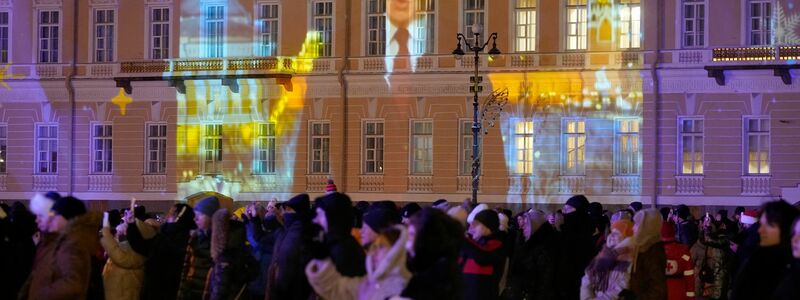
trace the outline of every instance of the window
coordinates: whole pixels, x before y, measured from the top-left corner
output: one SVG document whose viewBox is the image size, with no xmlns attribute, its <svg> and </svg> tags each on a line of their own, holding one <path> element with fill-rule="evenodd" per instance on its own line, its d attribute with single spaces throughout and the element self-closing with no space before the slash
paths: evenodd
<svg viewBox="0 0 800 300">
<path fill-rule="evenodd" d="M 7 169 L 7 151 L 8 147 L 7 125 L 2 125 L 0 128 L 0 173 L 6 173 Z"/>
<path fill-rule="evenodd" d="M 640 162 L 640 145 L 639 141 L 640 119 L 617 119 L 615 126 L 615 142 L 614 165 L 615 175 L 639 175 Z"/>
<path fill-rule="evenodd" d="M 433 121 L 412 121 L 412 162 L 411 174 L 432 174 L 433 160 Z"/>
<path fill-rule="evenodd" d="M 152 59 L 167 59 L 171 56 L 169 55 L 170 43 L 170 12 L 169 8 L 161 7 L 163 8 L 152 8 L 150 11 L 150 54 Z"/>
<path fill-rule="evenodd" d="M 533 175 L 534 153 L 533 147 L 534 143 L 534 138 L 533 133 L 534 125 L 534 121 L 519 121 L 515 123 L 514 137 L 514 141 L 516 148 L 516 159 L 515 174 L 530 175 Z"/>
<path fill-rule="evenodd" d="M 224 34 L 225 12 L 224 6 L 220 5 L 215 5 L 206 7 L 204 16 L 205 22 L 204 34 L 206 51 L 206 57 L 224 57 Z"/>
<path fill-rule="evenodd" d="M 515 48 L 516 52 L 528 52 L 536 50 L 536 36 L 537 0 L 515 0 L 516 4 L 515 9 L 515 27 L 516 31 L 515 44 Z"/>
<path fill-rule="evenodd" d="M 587 19 L 587 15 L 588 11 L 587 6 L 587 0 L 567 0 L 567 50 L 583 50 L 587 49 L 587 32 L 588 28 Z"/>
<path fill-rule="evenodd" d="M 746 150 L 745 154 L 747 169 L 747 174 L 753 174 L 757 175 L 770 173 L 769 164 L 770 140 L 770 124 L 768 118 L 760 117 L 744 118 L 744 123 L 746 135 Z"/>
<path fill-rule="evenodd" d="M 384 55 L 386 48 L 386 0 L 367 0 L 367 55 L 375 56 Z"/>
<path fill-rule="evenodd" d="M 108 124 L 92 124 L 92 173 L 94 174 L 111 173 L 113 160 L 112 157 L 112 125 Z"/>
<path fill-rule="evenodd" d="M 94 38 L 95 62 L 109 62 L 113 61 L 114 57 L 113 47 L 114 43 L 114 37 L 115 11 L 108 9 L 98 9 L 94 11 Z"/>
<path fill-rule="evenodd" d="M 203 127 L 202 154 L 203 172 L 206 174 L 220 174 L 222 167 L 222 124 L 205 124 Z"/>
<path fill-rule="evenodd" d="M 683 35 L 682 42 L 684 47 L 704 47 L 705 43 L 705 0 L 683 0 Z"/>
<path fill-rule="evenodd" d="M 311 157 L 311 168 L 310 172 L 316 174 L 326 174 L 330 173 L 330 123 L 326 122 L 311 122 L 311 135 L 310 139 L 311 143 L 311 149 L 310 153 Z"/>
<path fill-rule="evenodd" d="M 679 121 L 679 153 L 681 164 L 681 169 L 680 173 L 686 175 L 699 175 L 703 174 L 703 166 L 704 120 L 701 118 L 681 118 Z"/>
<path fill-rule="evenodd" d="M 270 174 L 275 173 L 276 157 L 275 123 L 257 123 L 256 133 L 255 148 L 256 156 L 254 160 L 255 165 L 254 170 L 254 174 Z"/>
<path fill-rule="evenodd" d="M 0 63 L 9 63 L 10 35 L 9 27 L 10 25 L 10 15 L 8 11 L 0 12 Z"/>
<path fill-rule="evenodd" d="M 460 150 L 459 152 L 460 156 L 460 171 L 459 169 L 461 175 L 472 175 L 473 153 L 473 144 L 472 121 L 460 121 L 460 142 L 459 146 Z"/>
<path fill-rule="evenodd" d="M 773 30 L 773 11 L 772 0 L 749 0 L 749 23 L 750 45 L 768 45 L 772 44 L 774 31 Z"/>
<path fill-rule="evenodd" d="M 166 174 L 166 168 L 167 138 L 167 125 L 162 123 L 150 124 L 146 125 L 147 133 L 146 143 L 147 147 L 146 159 L 147 165 L 147 174 Z"/>
<path fill-rule="evenodd" d="M 384 123 L 381 121 L 366 121 L 363 126 L 364 138 L 364 173 L 369 174 L 383 174 L 384 134 Z"/>
<path fill-rule="evenodd" d="M 475 33 L 472 26 L 475 24 L 479 25 L 479 33 L 481 38 L 485 38 L 484 32 L 486 31 L 484 27 L 485 23 L 485 0 L 464 0 L 464 13 L 463 18 L 464 32 L 468 43 L 472 45 L 476 44 L 475 37 Z"/>
<path fill-rule="evenodd" d="M 585 144 L 586 140 L 585 127 L 585 120 L 567 119 L 562 122 L 562 147 L 563 151 L 562 164 L 562 175 L 585 175 Z"/>
<path fill-rule="evenodd" d="M 619 32 L 619 47 L 623 49 L 641 48 L 641 7 L 640 0 L 620 0 L 619 17 L 620 15 Z"/>
<path fill-rule="evenodd" d="M 258 27 L 258 43 L 259 41 L 258 50 L 258 54 L 262 56 L 276 56 L 278 51 L 278 42 L 279 10 L 279 5 L 274 3 L 263 3 L 259 5 L 257 25 Z"/>
<path fill-rule="evenodd" d="M 415 11 L 415 16 L 412 29 L 413 31 L 413 46 L 412 53 L 417 55 L 434 53 L 434 45 L 436 36 L 435 9 L 436 11 L 435 0 L 416 0 Z"/>
<path fill-rule="evenodd" d="M 40 124 L 36 126 L 36 149 L 37 153 L 36 158 L 36 174 L 57 174 L 58 146 L 58 125 L 54 124 Z"/>
<path fill-rule="evenodd" d="M 59 19 L 60 15 L 60 11 L 39 11 L 38 18 L 38 26 L 39 54 L 38 59 L 39 63 L 58 63 L 59 59 L 59 45 L 60 33 L 59 29 L 60 23 Z"/>
<path fill-rule="evenodd" d="M 312 29 L 317 33 L 318 55 L 321 57 L 328 57 L 332 56 L 333 28 L 333 2 L 330 0 L 318 0 L 313 2 L 312 9 Z"/>
</svg>

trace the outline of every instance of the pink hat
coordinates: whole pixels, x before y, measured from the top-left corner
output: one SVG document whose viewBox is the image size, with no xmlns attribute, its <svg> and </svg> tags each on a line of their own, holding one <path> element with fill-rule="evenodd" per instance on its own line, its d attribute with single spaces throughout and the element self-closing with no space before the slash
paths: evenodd
<svg viewBox="0 0 800 300">
<path fill-rule="evenodd" d="M 744 212 L 743 212 L 740 217 L 740 222 L 744 224 L 753 224 L 757 222 L 758 220 L 758 212 L 754 210 L 748 210 Z"/>
<path fill-rule="evenodd" d="M 327 182 L 325 189 L 325 191 L 326 193 L 330 193 L 337 192 L 337 188 L 332 179 L 329 179 Z"/>
</svg>

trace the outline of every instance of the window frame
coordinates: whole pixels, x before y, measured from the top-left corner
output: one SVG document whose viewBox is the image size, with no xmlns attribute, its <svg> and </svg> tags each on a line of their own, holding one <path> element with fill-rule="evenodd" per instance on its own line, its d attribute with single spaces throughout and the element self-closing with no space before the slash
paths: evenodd
<svg viewBox="0 0 800 300">
<path fill-rule="evenodd" d="M 679 116 L 677 120 L 677 162 L 677 174 L 685 176 L 700 176 L 704 175 L 705 151 L 705 118 L 702 116 Z M 691 172 L 685 172 L 684 165 L 684 137 L 692 137 L 692 150 L 693 156 L 691 159 Z M 698 173 L 696 165 L 698 163 L 696 160 L 697 151 L 696 140 L 698 137 L 702 144 L 699 150 L 700 156 L 700 168 Z M 693 130 L 694 131 L 686 132 L 684 130 L 684 122 L 691 121 Z M 702 127 L 700 131 L 696 131 L 697 121 L 702 122 Z"/>
<path fill-rule="evenodd" d="M 90 37 L 91 61 L 95 63 L 114 63 L 117 59 L 118 21 L 119 15 L 117 7 L 97 6 L 91 8 L 92 14 L 90 18 Z M 109 32 L 107 31 L 105 36 L 102 37 L 104 41 L 104 47 L 109 46 L 107 40 L 110 33 L 110 49 L 106 48 L 101 50 L 98 43 L 97 31 L 99 26 L 109 26 L 113 28 Z M 113 22 L 97 23 L 97 14 L 101 11 L 112 12 L 114 20 Z M 104 51 L 104 59 L 98 59 L 98 55 L 100 51 Z M 110 51 L 111 57 L 107 57 Z"/>
<path fill-rule="evenodd" d="M 614 119 L 614 136 L 613 159 L 613 164 L 614 176 L 641 176 L 642 170 L 642 152 L 643 148 L 641 140 L 642 119 L 638 117 L 622 117 Z M 636 136 L 636 154 L 634 163 L 636 168 L 635 172 L 623 172 L 622 169 L 624 167 L 620 165 L 623 161 L 622 153 L 620 148 L 621 142 L 623 136 Z M 621 126 L 624 121 L 637 121 L 636 131 L 622 131 Z"/>
<path fill-rule="evenodd" d="M 488 26 L 489 4 L 490 0 L 459 0 L 459 27 L 464 35 L 468 42 L 472 43 L 473 47 L 475 41 L 474 34 L 471 29 L 471 25 L 467 25 L 467 14 L 470 13 L 482 13 L 481 22 L 482 20 L 481 27 L 482 31 L 480 36 L 484 41 L 480 41 L 481 44 L 487 39 Z M 480 1 L 484 4 L 482 9 L 472 9 L 468 13 L 467 9 L 467 1 Z"/>
<path fill-rule="evenodd" d="M 586 119 L 579 117 L 568 117 L 561 120 L 561 149 L 560 171 L 562 176 L 586 176 L 586 148 L 587 146 Z M 577 138 L 576 143 L 579 143 L 581 137 L 583 137 L 582 146 L 576 146 L 575 153 L 575 165 L 574 170 L 570 170 L 569 165 L 570 156 L 569 141 L 572 138 Z M 569 132 L 569 122 L 576 122 L 576 128 L 575 132 Z M 583 123 L 582 129 L 578 123 Z M 578 153 L 582 151 L 582 155 Z M 583 159 L 580 160 L 581 155 Z"/>
<path fill-rule="evenodd" d="M 472 176 L 472 164 L 473 160 L 471 157 L 473 153 L 473 137 L 472 129 L 473 120 L 471 119 L 463 118 L 458 120 L 459 128 L 459 176 Z M 479 148 L 482 142 L 483 135 L 479 132 L 478 138 Z M 466 138 L 468 138 L 468 142 L 466 146 L 463 144 Z M 470 154 L 470 158 L 467 158 L 466 154 L 467 150 Z M 467 126 L 470 130 L 466 130 L 463 126 Z M 480 151 L 481 159 L 484 151 Z M 468 165 L 463 164 L 468 162 Z"/>
<path fill-rule="evenodd" d="M 89 156 L 90 164 L 90 174 L 95 175 L 102 175 L 113 174 L 114 170 L 114 162 L 113 155 L 114 151 L 113 142 L 113 123 L 108 121 L 96 121 L 90 122 L 89 133 L 90 143 L 89 147 L 90 157 Z M 103 136 L 96 136 L 96 130 L 97 126 L 101 126 L 104 132 Z M 99 141 L 103 141 L 103 149 L 98 150 L 96 146 Z M 101 151 L 102 155 L 99 161 L 95 158 L 97 151 Z M 102 163 L 100 171 L 95 167 L 98 162 Z M 106 148 L 105 141 L 109 141 L 110 148 Z M 106 134 L 106 133 L 110 128 L 111 134 Z M 110 158 L 108 158 L 106 154 L 110 152 Z"/>
<path fill-rule="evenodd" d="M 336 41 L 335 37 L 336 29 L 336 1 L 330 0 L 308 0 L 309 7 L 308 12 L 308 24 L 309 32 L 315 32 L 319 33 L 323 31 L 317 31 L 316 21 L 321 20 L 330 19 L 330 42 L 326 44 L 321 42 L 322 46 L 318 50 L 317 56 L 321 58 L 329 58 L 335 56 L 335 47 Z M 318 3 L 330 3 L 331 9 L 330 16 L 324 15 L 316 15 L 315 10 L 315 5 Z M 320 40 L 324 42 L 324 34 L 320 34 Z M 326 48 L 331 53 L 326 53 Z"/>
<path fill-rule="evenodd" d="M 385 120 L 381 119 L 362 119 L 361 137 L 362 137 L 361 157 L 362 169 L 362 174 L 369 175 L 383 175 L 385 170 L 385 141 L 386 131 Z M 380 159 L 372 159 L 376 162 L 375 166 L 375 170 L 371 171 L 367 170 L 368 155 L 367 140 L 370 138 L 380 138 L 380 150 L 376 147 L 373 151 L 380 152 Z M 367 124 L 381 124 L 382 132 L 380 135 L 377 134 L 367 135 Z"/>
<path fill-rule="evenodd" d="M 167 157 L 169 144 L 168 134 L 169 130 L 169 126 L 167 122 L 145 122 L 145 153 L 144 166 L 145 174 L 150 175 L 163 175 L 167 173 Z M 153 140 L 159 141 L 159 145 L 157 150 L 156 157 L 157 157 L 155 161 L 150 159 L 151 155 L 154 150 L 150 149 L 150 145 Z M 163 164 L 163 170 L 159 171 L 158 170 L 154 171 L 150 168 L 150 163 Z M 150 136 L 152 126 L 159 126 L 159 136 Z M 160 126 L 164 126 L 165 131 L 163 136 L 160 136 Z M 162 154 L 160 141 L 163 140 L 164 144 L 163 154 Z M 160 156 L 163 160 L 163 162 L 159 160 Z M 160 166 L 156 169 L 162 168 Z"/>
<path fill-rule="evenodd" d="M 378 57 L 386 55 L 388 37 L 387 28 L 386 26 L 388 21 L 388 1 L 384 0 L 365 0 L 364 10 L 365 18 L 365 32 L 364 30 L 365 38 L 364 55 L 369 56 Z M 370 2 L 375 2 L 379 9 L 382 2 L 383 8 L 383 12 L 370 12 Z M 372 18 L 378 18 L 378 28 L 371 28 L 370 26 Z M 371 39 L 371 33 L 375 30 L 377 40 Z M 371 51 L 374 44 L 376 47 L 374 52 Z"/>
<path fill-rule="evenodd" d="M 224 154 L 224 127 L 222 122 L 205 122 L 200 124 L 201 128 L 200 161 L 200 169 L 202 174 L 209 175 L 218 175 L 222 174 L 224 170 L 223 166 L 224 160 L 223 158 Z M 218 154 L 218 159 L 210 160 L 205 159 L 208 151 L 216 151 L 207 149 L 207 139 L 211 139 L 211 138 L 219 140 L 219 145 Z M 208 126 L 219 126 L 219 135 L 208 136 Z M 208 170 L 206 167 L 208 161 L 213 161 L 214 165 L 214 170 Z"/>
<path fill-rule="evenodd" d="M 34 125 L 34 168 L 34 174 L 39 175 L 58 175 L 58 171 L 59 141 L 58 137 L 60 128 L 58 123 L 52 122 L 36 122 Z M 40 152 L 39 143 L 44 140 L 48 142 L 48 158 L 45 162 L 48 166 L 48 171 L 42 172 L 39 166 L 42 162 L 40 159 Z M 50 127 L 54 127 L 56 135 L 55 137 L 39 137 L 39 130 L 41 126 Z M 51 150 L 50 143 L 55 141 L 55 151 Z M 55 162 L 52 161 L 52 155 L 55 155 Z"/>
<path fill-rule="evenodd" d="M 743 155 L 743 174 L 747 176 L 768 176 L 772 174 L 771 163 L 771 132 L 772 126 L 770 117 L 766 115 L 747 115 L 742 117 L 743 141 L 742 139 Z M 750 160 L 749 155 L 751 146 L 749 142 L 750 135 L 755 136 L 766 136 L 766 147 L 763 147 L 759 139 L 759 150 L 766 149 L 766 164 L 767 172 L 762 173 L 761 170 L 762 165 L 760 159 L 757 167 L 758 171 L 754 173 L 750 172 Z M 749 131 L 749 120 L 759 120 L 759 122 L 765 122 L 768 126 L 766 131 L 761 130 L 753 132 Z"/>
<path fill-rule="evenodd" d="M 308 151 L 309 156 L 308 161 L 308 170 L 309 174 L 331 174 L 331 162 L 330 158 L 331 154 L 331 122 L 328 120 L 309 120 L 308 131 L 309 136 Z M 327 134 L 315 134 L 314 127 L 316 125 L 327 126 Z M 320 153 L 320 171 L 316 171 L 314 167 L 315 160 L 314 155 L 318 150 Z M 327 140 L 327 156 L 324 143 L 321 143 L 321 149 L 315 149 L 314 142 L 317 138 L 322 141 Z M 327 170 L 324 169 L 327 163 Z"/>
<path fill-rule="evenodd" d="M 641 0 L 618 0 L 616 4 L 618 7 L 617 12 L 619 20 L 618 23 L 616 37 L 618 42 L 615 45 L 616 49 L 623 50 L 639 50 L 643 48 L 643 38 L 642 40 L 643 32 L 643 13 Z M 630 9 L 629 16 L 630 20 L 626 21 L 622 21 L 622 13 L 623 9 Z M 638 8 L 639 12 L 639 19 L 635 20 L 633 16 L 633 8 Z M 622 44 L 624 35 L 628 37 L 628 47 L 624 47 Z M 627 23 L 628 34 L 623 33 L 623 24 Z M 632 42 L 637 40 L 638 46 L 634 47 Z M 638 22 L 638 27 L 634 26 L 635 22 Z M 637 31 L 632 31 L 635 27 Z"/>
<path fill-rule="evenodd" d="M 743 23 L 745 30 L 745 37 L 746 45 L 751 46 L 771 46 L 775 44 L 776 32 L 776 28 L 772 22 L 777 22 L 776 17 L 776 6 L 781 4 L 773 0 L 746 0 L 744 3 L 745 7 L 743 11 L 745 12 L 745 19 Z M 763 11 L 763 5 L 769 5 L 770 9 L 770 13 L 767 17 L 764 13 L 757 18 L 763 21 L 759 22 L 763 29 L 757 30 L 754 30 L 752 26 L 754 20 L 754 16 L 752 16 L 752 8 L 754 3 L 760 3 L 762 6 L 762 13 Z M 754 32 L 760 32 L 762 35 L 760 43 L 755 43 L 753 36 Z M 763 30 L 764 24 L 769 24 L 769 30 Z M 769 19 L 766 23 L 762 20 L 768 17 Z M 763 36 L 766 32 L 768 36 Z"/>
<path fill-rule="evenodd" d="M 708 43 L 708 0 L 681 0 L 676 2 L 677 8 L 680 13 L 680 21 L 677 25 L 677 31 L 681 34 L 676 36 L 676 45 L 677 49 L 700 49 L 705 48 Z M 685 14 L 687 5 L 688 6 L 697 6 L 702 4 L 703 19 L 702 33 L 697 33 L 696 30 L 691 33 L 686 32 L 686 25 L 687 19 Z M 695 45 L 686 45 L 686 35 L 691 34 L 695 36 Z M 695 7 L 694 12 L 695 16 L 692 20 L 696 29 L 698 27 L 696 23 L 698 19 L 696 16 L 699 10 Z M 697 35 L 702 34 L 703 38 L 700 42 L 703 44 L 697 45 Z"/>
<path fill-rule="evenodd" d="M 439 17 L 438 8 L 439 10 L 439 0 L 414 0 L 415 2 L 414 20 L 410 24 L 412 32 L 412 42 L 411 49 L 409 49 L 410 54 L 415 55 L 432 55 L 437 53 L 437 47 L 438 43 L 437 39 L 438 35 L 437 33 Z M 419 1 L 425 1 L 425 3 L 431 3 L 433 10 L 419 10 Z M 423 27 L 419 21 L 422 18 L 419 16 L 425 16 L 425 20 L 432 20 Z M 419 51 L 419 45 L 425 43 L 425 51 Z M 418 38 L 423 30 L 425 33 L 425 39 Z M 429 25 L 432 21 L 432 26 Z"/>
<path fill-rule="evenodd" d="M 435 128 L 433 119 L 411 119 L 409 122 L 409 174 L 414 175 L 433 175 L 434 169 L 434 134 Z M 430 159 L 429 171 L 424 170 L 418 170 L 416 166 L 418 161 L 417 154 L 417 137 L 427 137 L 431 140 L 429 141 L 430 149 L 420 149 L 420 151 L 428 150 Z M 430 133 L 416 133 L 416 124 L 430 124 Z M 420 159 L 421 163 L 426 163 L 424 159 Z"/>
<path fill-rule="evenodd" d="M 13 18 L 13 10 L 10 8 L 4 8 L 0 9 L 0 13 L 7 13 L 8 17 L 6 18 L 8 23 L 4 25 L 0 25 L 0 28 L 4 27 L 7 31 L 6 41 L 7 49 L 5 49 L 6 57 L 5 61 L 2 58 L 2 40 L 0 40 L 0 63 L 7 64 L 11 62 L 12 58 L 12 53 L 13 47 L 12 43 L 13 23 L 14 19 Z"/>
<path fill-rule="evenodd" d="M 173 23 L 174 17 L 172 5 L 147 5 L 145 8 L 146 21 L 145 26 L 145 33 L 146 37 L 145 46 L 145 53 L 147 53 L 147 58 L 152 60 L 163 59 L 168 59 L 172 58 L 173 43 L 172 42 L 174 25 Z M 154 53 L 153 40 L 154 40 L 153 29 L 154 25 L 156 25 L 156 21 L 153 21 L 153 11 L 158 9 L 164 9 L 168 10 L 168 21 L 158 21 L 158 25 L 167 25 L 167 35 L 165 39 L 162 35 L 158 38 L 162 39 L 161 45 L 165 44 L 163 40 L 168 42 L 166 49 L 162 46 L 161 49 L 162 57 L 155 57 Z M 163 26 L 162 28 L 162 34 L 163 32 Z"/>
<path fill-rule="evenodd" d="M 34 24 L 35 39 L 34 42 L 36 46 L 34 49 L 33 62 L 39 64 L 58 64 L 62 62 L 63 46 L 63 32 L 61 29 L 63 26 L 63 10 L 59 7 L 41 7 L 34 10 L 34 16 L 33 20 L 37 20 Z M 48 61 L 41 61 L 42 43 L 42 39 L 40 35 L 43 26 L 54 27 L 58 30 L 57 42 L 56 40 L 57 49 L 55 54 L 56 60 L 52 62 L 52 36 L 47 39 L 50 49 L 47 50 L 48 54 Z M 43 24 L 41 21 L 41 14 L 44 12 L 57 12 L 59 18 L 57 24 L 51 23 Z M 52 30 L 47 33 L 51 34 Z"/>
<path fill-rule="evenodd" d="M 228 19 L 228 7 L 223 3 L 215 2 L 213 3 L 204 3 L 203 7 L 201 25 L 201 38 L 203 50 L 202 51 L 204 58 L 223 58 L 227 56 L 227 50 L 226 43 Z M 221 44 L 217 47 L 212 45 L 209 41 L 210 31 L 209 22 L 221 23 L 221 36 L 218 38 Z M 212 20 L 208 19 L 208 10 L 213 7 L 221 7 L 222 11 L 222 15 L 221 19 L 214 19 Z M 220 52 L 218 56 L 214 56 L 218 50 Z M 213 49 L 219 47 L 220 49 Z"/>
<path fill-rule="evenodd" d="M 280 2 L 274 0 L 264 1 L 266 0 L 255 1 L 254 16 L 254 36 L 253 55 L 256 56 L 267 57 L 280 56 L 280 41 L 282 36 L 281 32 L 282 26 L 281 22 L 282 16 L 282 6 Z M 263 30 L 264 22 L 274 22 L 274 43 L 271 54 L 263 50 L 270 47 L 265 46 L 264 40 L 265 33 L 261 31 Z M 276 17 L 262 17 L 261 14 L 263 6 L 273 6 L 277 10 Z"/>
<path fill-rule="evenodd" d="M 277 173 L 277 163 L 278 159 L 277 154 L 277 136 L 276 132 L 277 128 L 276 122 L 257 122 L 255 125 L 253 144 L 253 160 L 252 173 L 256 175 L 271 175 Z M 262 141 L 266 141 L 266 150 L 262 146 Z M 262 151 L 265 155 L 266 159 L 261 159 Z M 261 166 L 262 164 L 266 166 L 266 170 Z M 265 128 L 267 132 L 263 132 Z"/>
<path fill-rule="evenodd" d="M 514 151 L 513 169 L 511 173 L 516 176 L 535 176 L 536 159 L 535 134 L 537 124 L 535 120 L 531 118 L 513 118 L 511 121 L 511 130 L 513 151 Z M 524 138 L 523 142 L 527 145 L 527 139 L 530 139 L 530 149 L 527 148 L 521 149 L 517 147 L 519 138 Z M 524 133 L 519 133 L 518 128 L 519 123 L 526 123 Z M 519 155 L 521 151 L 525 152 L 531 158 L 527 161 L 524 154 L 522 159 Z M 519 171 L 520 167 L 520 163 L 525 164 L 522 172 Z M 530 125 L 530 132 L 527 132 L 528 126 L 528 122 Z"/>
<path fill-rule="evenodd" d="M 563 7 L 564 9 L 564 18 L 562 23 L 564 24 L 564 31 L 563 35 L 564 40 L 563 47 L 566 52 L 575 52 L 588 51 L 589 49 L 588 45 L 589 29 L 588 13 L 589 9 L 588 0 L 565 0 Z M 570 21 L 570 9 L 581 9 L 583 6 L 584 14 L 584 19 L 581 23 L 580 16 L 580 12 L 578 15 L 578 20 L 575 22 Z M 576 44 L 577 48 L 570 48 L 570 37 L 576 37 Z M 576 35 L 570 35 L 570 24 L 576 24 Z M 585 35 L 581 36 L 580 33 L 580 26 L 583 22 Z M 585 4 L 571 4 L 571 1 L 579 1 L 587 3 Z M 583 43 L 581 46 L 581 37 L 583 37 Z"/>
<path fill-rule="evenodd" d="M 513 49 L 515 53 L 534 53 L 538 51 L 539 47 L 539 34 L 538 32 L 540 20 L 539 7 L 539 0 L 532 0 L 535 4 L 534 8 L 526 7 L 521 8 L 517 6 L 519 0 L 510 0 L 510 15 L 513 21 L 510 24 L 509 32 L 513 34 L 514 38 L 510 39 L 510 49 Z M 520 10 L 529 10 L 534 12 L 533 30 L 534 34 L 533 38 L 533 49 L 531 50 L 519 51 L 519 39 L 532 39 L 529 37 L 519 37 L 519 28 L 518 19 Z M 525 26 L 531 26 L 529 24 Z"/>
</svg>

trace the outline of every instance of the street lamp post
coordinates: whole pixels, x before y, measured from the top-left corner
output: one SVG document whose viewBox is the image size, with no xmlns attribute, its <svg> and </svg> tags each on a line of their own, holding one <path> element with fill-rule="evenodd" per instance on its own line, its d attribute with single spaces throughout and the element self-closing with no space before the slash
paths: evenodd
<svg viewBox="0 0 800 300">
<path fill-rule="evenodd" d="M 474 34 L 474 45 L 469 42 L 463 33 L 457 33 L 457 47 L 452 53 L 459 60 L 465 53 L 462 44 L 466 47 L 466 49 L 474 54 L 474 75 L 470 80 L 472 85 L 470 89 L 473 94 L 473 122 L 472 126 L 473 140 L 473 149 L 472 153 L 473 157 L 472 169 L 471 173 L 472 177 L 472 200 L 473 204 L 477 204 L 477 195 L 479 184 L 480 167 L 479 144 L 479 134 L 481 130 L 481 123 L 478 119 L 479 111 L 479 100 L 478 95 L 482 90 L 481 85 L 482 79 L 479 75 L 479 54 L 486 48 L 490 41 L 492 41 L 492 47 L 487 54 L 492 55 L 498 55 L 501 53 L 496 46 L 497 33 L 492 33 L 489 38 L 481 46 L 480 41 L 480 25 L 476 23 L 471 27 Z"/>
</svg>

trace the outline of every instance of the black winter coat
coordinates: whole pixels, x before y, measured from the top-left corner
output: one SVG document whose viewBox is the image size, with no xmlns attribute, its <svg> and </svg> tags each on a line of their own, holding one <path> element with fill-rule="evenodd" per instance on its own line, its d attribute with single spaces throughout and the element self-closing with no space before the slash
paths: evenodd
<svg viewBox="0 0 800 300">
<path fill-rule="evenodd" d="M 544 224 L 532 235 L 529 240 L 521 244 L 516 248 L 514 256 L 509 266 L 508 299 L 557 299 L 556 270 L 557 270 L 556 259 L 558 249 L 557 240 L 557 232 L 548 224 Z"/>
<path fill-rule="evenodd" d="M 135 223 L 129 224 L 127 235 L 128 241 L 133 250 L 147 258 L 141 296 L 143 300 L 175 299 L 178 293 L 186 250 L 193 221 L 188 219 L 184 222 L 162 224 L 160 232 L 153 239 L 145 240 Z"/>
<path fill-rule="evenodd" d="M 186 255 L 183 261 L 183 270 L 180 277 L 180 282 L 177 299 L 180 300 L 191 300 L 206 299 L 206 283 L 208 279 L 209 272 L 212 271 L 213 263 L 211 256 L 211 238 L 208 234 L 197 231 L 192 236 L 187 247 Z"/>
<path fill-rule="evenodd" d="M 330 251 L 331 258 L 337 270 L 342 276 L 351 277 L 363 276 L 366 275 L 366 271 L 365 262 L 366 256 L 363 249 L 358 243 L 352 235 L 346 234 L 328 234 L 326 237 L 326 243 Z"/>
<path fill-rule="evenodd" d="M 773 299 L 780 300 L 793 300 L 800 299 L 800 259 L 794 259 L 793 266 L 788 273 L 784 277 L 778 285 L 773 295 Z"/>
<path fill-rule="evenodd" d="M 407 285 L 401 294 L 402 297 L 418 300 L 462 300 L 462 280 L 460 267 L 454 258 L 441 257 L 432 262 L 415 262 L 411 259 L 410 268 L 413 274 Z"/>
<path fill-rule="evenodd" d="M 284 228 L 279 229 L 276 235 L 272 261 L 269 268 L 266 295 L 266 299 L 273 300 L 305 300 L 309 298 L 312 289 L 305 274 L 305 267 L 311 259 L 310 248 L 311 239 L 310 234 L 310 224 L 305 221 L 295 219 L 293 220 L 288 220 Z"/>
<path fill-rule="evenodd" d="M 684 221 L 676 225 L 677 241 L 683 244 L 685 244 L 691 247 L 696 243 L 699 237 L 699 230 L 698 226 L 695 222 L 691 221 Z"/>
<path fill-rule="evenodd" d="M 36 230 L 35 217 L 28 212 L 24 206 L 20 207 L 15 203 L 7 218 L 0 220 L 0 271 L 0 299 L 14 299 L 31 271 L 36 250 L 36 246 L 33 242 L 32 237 Z"/>
<path fill-rule="evenodd" d="M 773 294 L 783 278 L 789 273 L 793 260 L 791 249 L 788 245 L 780 245 L 782 246 L 764 247 L 758 248 L 750 258 L 744 264 L 734 280 L 732 286 L 732 291 L 731 300 L 744 299 L 758 299 L 766 297 Z"/>
<path fill-rule="evenodd" d="M 225 213 L 216 212 L 213 218 L 214 226 L 212 230 L 212 239 L 211 250 L 213 265 L 210 271 L 210 278 L 206 290 L 210 295 L 210 300 L 230 300 L 242 298 L 245 293 L 246 284 L 258 275 L 258 268 L 257 263 L 245 246 L 246 235 L 243 223 L 233 220 L 228 220 L 229 216 Z M 223 228 L 225 221 L 227 226 Z M 225 231 L 225 234 L 218 234 Z"/>
<path fill-rule="evenodd" d="M 589 221 L 589 217 L 586 212 L 576 211 L 564 216 L 564 223 L 561 227 L 559 258 L 558 280 L 559 288 L 559 299 L 564 299 L 571 300 L 579 298 L 581 280 L 587 267 L 596 254 L 596 249 L 592 235 L 594 230 Z"/>
<path fill-rule="evenodd" d="M 507 255 L 504 251 L 505 249 L 501 240 L 493 236 L 482 238 L 476 242 L 466 237 L 462 248 L 461 261 L 463 276 L 464 299 L 497 299 L 499 294 L 499 285 Z"/>
</svg>

